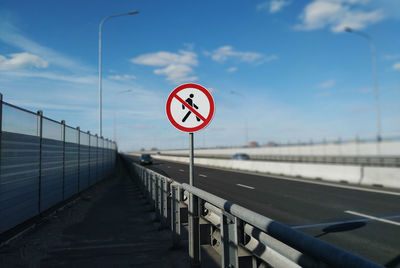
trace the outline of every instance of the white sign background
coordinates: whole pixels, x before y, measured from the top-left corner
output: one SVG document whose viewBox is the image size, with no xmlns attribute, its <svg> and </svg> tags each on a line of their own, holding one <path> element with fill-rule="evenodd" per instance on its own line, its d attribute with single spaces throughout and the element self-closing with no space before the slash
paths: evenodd
<svg viewBox="0 0 400 268">
<path fill-rule="evenodd" d="M 194 95 L 192 99 L 193 101 L 193 108 L 201 115 L 205 118 L 207 118 L 210 112 L 210 104 L 208 99 L 206 95 L 201 91 L 195 88 L 187 88 L 182 90 L 177 93 L 178 96 L 185 101 L 189 98 L 190 94 Z M 182 120 L 185 116 L 189 110 L 186 106 L 182 109 L 183 104 L 175 98 L 173 98 L 170 108 L 172 116 L 177 123 L 182 126 L 188 128 L 192 128 L 196 127 L 200 125 L 204 122 L 203 120 L 197 121 L 196 116 L 193 112 L 188 117 L 184 123 Z M 194 108 L 195 104 L 199 108 L 197 109 Z"/>
</svg>

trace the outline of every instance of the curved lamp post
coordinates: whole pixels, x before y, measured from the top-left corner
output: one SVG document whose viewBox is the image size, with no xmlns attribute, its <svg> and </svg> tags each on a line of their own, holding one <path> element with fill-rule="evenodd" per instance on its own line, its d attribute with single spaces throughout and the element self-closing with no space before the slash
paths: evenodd
<svg viewBox="0 0 400 268">
<path fill-rule="evenodd" d="M 99 71 L 99 132 L 100 138 L 102 135 L 102 72 L 101 49 L 102 35 L 102 31 L 103 25 L 108 19 L 121 16 L 130 15 L 134 15 L 140 13 L 137 11 L 131 11 L 129 12 L 121 13 L 108 16 L 102 19 L 102 20 L 99 25 L 99 67 L 98 65 Z"/>
<path fill-rule="evenodd" d="M 378 82 L 377 73 L 376 60 L 375 47 L 374 42 L 371 36 L 364 32 L 360 31 L 354 29 L 349 27 L 345 27 L 345 31 L 347 32 L 356 34 L 364 38 L 368 41 L 370 48 L 371 57 L 373 70 L 374 85 L 375 97 L 376 110 L 377 132 L 377 140 L 379 143 L 382 139 L 381 134 L 381 120 L 380 115 L 379 94 Z"/>
</svg>

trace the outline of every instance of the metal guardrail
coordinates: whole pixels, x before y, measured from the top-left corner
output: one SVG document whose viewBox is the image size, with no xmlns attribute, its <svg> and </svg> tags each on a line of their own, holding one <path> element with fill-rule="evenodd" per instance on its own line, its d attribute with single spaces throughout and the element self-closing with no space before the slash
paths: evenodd
<svg viewBox="0 0 400 268">
<path fill-rule="evenodd" d="M 250 160 L 261 161 L 288 162 L 312 163 L 335 164 L 352 165 L 375 166 L 396 167 L 400 167 L 400 157 L 390 156 L 338 156 L 332 155 L 326 156 L 318 155 L 320 156 L 302 155 L 250 155 Z M 220 155 L 212 154 L 195 154 L 196 159 L 197 158 L 228 159 L 232 159 L 232 155 L 228 154 L 218 154 Z M 176 154 L 162 153 L 159 155 L 170 156 L 187 156 L 187 154 Z"/>
<path fill-rule="evenodd" d="M 132 162 L 130 168 L 142 191 L 148 199 L 164 227 L 169 227 L 172 231 L 172 241 L 174 246 L 179 246 L 182 234 L 181 229 L 181 222 L 189 222 L 189 254 L 192 268 L 201 266 L 200 245 L 210 245 L 221 254 L 221 267 L 249 267 L 253 268 L 262 267 L 266 263 L 273 267 L 283 267 L 287 268 L 296 267 L 350 267 L 354 268 L 377 267 L 383 267 L 370 261 L 355 255 L 275 221 L 229 201 L 187 184 L 179 184 L 171 179 Z M 188 211 L 188 216 L 183 218 L 183 211 L 189 208 L 189 202 L 193 202 L 193 211 Z"/>
</svg>

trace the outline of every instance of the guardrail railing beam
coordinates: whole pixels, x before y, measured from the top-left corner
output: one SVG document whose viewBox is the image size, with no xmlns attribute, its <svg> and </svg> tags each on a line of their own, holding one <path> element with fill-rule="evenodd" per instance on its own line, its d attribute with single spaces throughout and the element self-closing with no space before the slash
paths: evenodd
<svg viewBox="0 0 400 268">
<path fill-rule="evenodd" d="M 200 267 L 201 259 L 201 244 L 210 243 L 221 255 L 222 267 L 249 267 L 256 268 L 261 260 L 275 267 L 293 268 L 298 267 L 347 267 L 362 268 L 366 267 L 377 268 L 382 266 L 352 254 L 273 220 L 188 184 L 179 184 L 172 182 L 169 188 L 169 179 L 136 165 L 142 178 L 143 183 L 148 185 L 143 187 L 149 194 L 150 201 L 162 219 L 167 219 L 165 212 L 168 211 L 168 204 L 165 200 L 171 188 L 170 207 L 170 222 L 172 233 L 172 241 L 173 247 L 178 247 L 181 239 L 181 225 L 186 218 L 189 223 L 189 254 L 191 267 Z M 188 202 L 188 215 L 183 216 L 183 205 Z M 185 200 L 188 195 L 190 200 Z M 202 222 L 199 221 L 202 215 Z"/>
</svg>

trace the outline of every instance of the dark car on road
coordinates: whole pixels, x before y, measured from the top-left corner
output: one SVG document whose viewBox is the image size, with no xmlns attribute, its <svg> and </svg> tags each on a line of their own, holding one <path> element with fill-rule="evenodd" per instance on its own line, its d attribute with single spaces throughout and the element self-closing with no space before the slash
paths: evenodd
<svg viewBox="0 0 400 268">
<path fill-rule="evenodd" d="M 250 158 L 248 154 L 242 153 L 237 153 L 233 155 L 232 159 L 237 160 L 249 160 Z"/>
<path fill-rule="evenodd" d="M 149 165 L 153 163 L 153 160 L 150 154 L 142 154 L 140 158 L 140 164 L 143 165 Z"/>
</svg>

